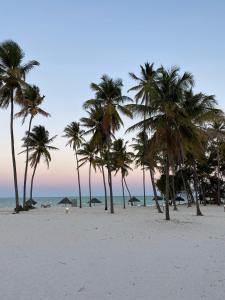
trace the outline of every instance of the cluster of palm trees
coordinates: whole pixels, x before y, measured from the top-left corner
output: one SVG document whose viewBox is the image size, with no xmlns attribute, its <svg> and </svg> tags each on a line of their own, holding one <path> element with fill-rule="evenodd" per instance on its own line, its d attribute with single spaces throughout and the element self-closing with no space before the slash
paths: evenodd
<svg viewBox="0 0 225 300">
<path fill-rule="evenodd" d="M 131 197 L 126 178 L 133 167 L 141 168 L 143 176 L 143 184 L 144 206 L 146 206 L 146 171 L 150 175 L 157 211 L 163 213 L 158 201 L 157 189 L 164 195 L 166 220 L 170 220 L 170 203 L 177 211 L 176 200 L 177 194 L 185 191 L 189 207 L 195 202 L 197 215 L 202 215 L 199 201 L 207 205 L 208 197 L 219 205 L 225 193 L 225 186 L 223 178 L 225 170 L 224 160 L 225 156 L 225 124 L 224 113 L 218 107 L 214 96 L 201 93 L 194 93 L 193 89 L 194 83 L 193 75 L 187 72 L 181 73 L 179 68 L 175 67 L 167 69 L 162 66 L 154 69 L 154 64 L 147 63 L 140 67 L 140 75 L 129 74 L 135 83 L 129 90 L 131 98 L 122 93 L 123 83 L 121 79 L 113 79 L 104 74 L 99 83 L 91 83 L 90 87 L 94 94 L 92 99 L 86 101 L 83 105 L 86 115 L 77 122 L 72 122 L 65 127 L 63 136 L 68 139 L 67 145 L 73 147 L 78 178 L 79 196 L 79 206 L 82 207 L 80 168 L 85 164 L 89 164 L 89 206 L 92 202 L 91 174 L 98 169 L 102 175 L 105 197 L 105 210 L 108 210 L 108 195 L 110 212 L 114 214 L 113 187 L 113 174 L 120 174 L 124 209 L 126 206 L 124 193 L 125 187 Z M 26 188 L 27 176 L 29 161 L 33 171 L 31 178 L 30 199 L 32 199 L 33 182 L 38 163 L 42 157 L 48 165 L 51 160 L 50 151 L 58 149 L 50 145 L 56 137 L 50 137 L 48 131 L 41 125 L 31 129 L 34 118 L 38 113 L 48 118 L 49 114 L 39 107 L 45 98 L 40 93 L 38 87 L 29 85 L 26 81 L 26 74 L 35 66 L 40 65 L 36 60 L 23 64 L 24 53 L 14 41 L 7 41 L 0 44 L 0 107 L 5 108 L 10 107 L 10 130 L 16 206 L 17 212 L 20 207 L 19 200 L 14 142 L 13 121 L 15 117 L 22 117 L 22 123 L 29 116 L 29 126 L 23 141 L 24 152 L 26 156 L 23 195 L 23 207 L 26 202 Z M 135 134 L 130 144 L 120 138 L 116 138 L 116 134 L 124 125 L 124 116 L 134 120 L 134 124 L 128 128 L 126 132 Z M 14 106 L 16 102 L 21 108 L 20 112 L 14 115 Z M 159 178 L 155 180 L 156 172 L 160 174 Z"/>
<path fill-rule="evenodd" d="M 77 170 L 85 163 L 89 162 L 89 178 L 90 202 L 91 206 L 91 170 L 98 167 L 102 173 L 105 190 L 105 209 L 107 209 L 107 192 L 106 183 L 108 181 L 110 201 L 110 212 L 114 214 L 112 178 L 112 174 L 120 171 L 123 196 L 124 201 L 123 205 L 125 209 L 124 184 L 128 190 L 131 197 L 125 178 L 135 161 L 137 167 L 141 167 L 143 174 L 143 183 L 144 205 L 146 207 L 145 177 L 148 170 L 152 183 L 154 198 L 158 212 L 163 213 L 158 201 L 157 188 L 165 197 L 165 212 L 166 220 L 170 219 L 169 207 L 171 202 L 175 211 L 177 210 L 176 199 L 178 192 L 186 192 L 189 207 L 195 202 L 197 215 L 202 215 L 200 208 L 199 200 L 206 199 L 205 186 L 210 184 L 210 177 L 216 177 L 217 185 L 217 203 L 221 203 L 221 192 L 223 172 L 220 155 L 225 147 L 224 114 L 218 107 L 214 96 L 201 93 L 194 94 L 193 90 L 194 82 L 193 75 L 187 72 L 181 74 L 179 68 L 173 67 L 167 70 L 162 66 L 156 69 L 153 64 L 147 63 L 141 67 L 140 76 L 130 73 L 131 78 L 135 81 L 135 85 L 128 91 L 135 93 L 133 99 L 122 94 L 122 80 L 118 79 L 114 80 L 105 74 L 99 84 L 92 83 L 91 88 L 94 93 L 93 99 L 87 100 L 83 106 L 88 116 L 80 119 L 79 123 L 72 122 L 65 129 L 65 135 L 76 152 Z M 123 125 L 123 115 L 135 119 L 135 124 L 128 128 L 126 132 L 136 132 L 129 150 L 127 144 L 121 139 L 116 139 L 115 134 Z M 217 163 L 216 170 L 212 168 L 204 177 L 200 172 L 200 166 L 212 159 L 212 148 L 216 153 Z M 157 170 L 161 175 L 156 182 L 154 176 Z M 88 135 L 88 141 L 83 140 Z M 80 208 L 81 204 L 81 191 L 80 193 Z M 107 180 L 104 172 L 107 171 Z"/>
<path fill-rule="evenodd" d="M 38 61 L 33 60 L 26 63 L 23 62 L 24 57 L 24 53 L 18 44 L 11 40 L 1 42 L 0 47 L 0 107 L 4 109 L 10 108 L 10 130 L 11 146 L 15 193 L 16 206 L 15 211 L 18 212 L 26 207 L 26 187 L 27 181 L 28 165 L 30 160 L 30 165 L 33 169 L 33 173 L 31 178 L 30 195 L 30 201 L 32 198 L 33 182 L 37 166 L 43 156 L 48 166 L 51 159 L 49 150 L 57 149 L 49 145 L 56 137 L 50 138 L 49 133 L 43 126 L 36 126 L 32 129 L 32 121 L 37 114 L 47 117 L 51 116 L 40 107 L 45 97 L 40 95 L 40 91 L 38 87 L 34 85 L 29 85 L 26 80 L 26 76 L 34 67 L 39 65 Z M 23 147 L 27 148 L 20 153 L 26 153 L 23 193 L 23 208 L 20 204 L 19 200 L 18 183 L 15 151 L 14 142 L 14 117 L 22 117 L 22 124 L 29 117 L 29 127 L 23 140 L 24 142 Z M 18 113 L 14 114 L 14 107 L 15 103 L 19 105 L 21 109 Z"/>
</svg>

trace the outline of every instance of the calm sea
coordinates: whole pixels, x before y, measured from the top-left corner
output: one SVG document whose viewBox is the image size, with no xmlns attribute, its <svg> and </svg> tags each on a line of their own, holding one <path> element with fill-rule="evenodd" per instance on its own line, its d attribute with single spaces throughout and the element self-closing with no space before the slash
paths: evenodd
<svg viewBox="0 0 225 300">
<path fill-rule="evenodd" d="M 63 197 L 34 197 L 34 200 L 37 201 L 36 207 L 40 207 L 42 203 L 43 204 L 50 204 L 53 206 L 57 205 L 58 203 Z M 15 199 L 11 197 L 0 197 L 0 208 L 14 208 L 15 206 Z M 114 201 L 115 205 L 121 205 L 123 201 L 123 200 L 122 196 L 114 196 Z M 89 196 L 84 196 L 86 197 L 82 197 L 82 202 L 84 206 L 88 206 Z M 148 197 L 146 197 L 147 205 L 153 205 L 152 196 Z M 143 196 L 136 196 L 140 201 L 140 202 L 136 204 L 140 205 L 143 205 L 144 201 L 144 200 Z M 104 196 L 95 196 L 103 203 L 99 205 L 103 205 L 104 203 Z M 126 203 L 128 203 L 129 198 L 127 195 L 126 199 Z M 75 199 L 75 197 L 67 197 L 71 200 Z M 22 203 L 22 199 L 20 199 L 21 204 Z M 77 196 L 77 202 L 79 201 Z"/>
</svg>

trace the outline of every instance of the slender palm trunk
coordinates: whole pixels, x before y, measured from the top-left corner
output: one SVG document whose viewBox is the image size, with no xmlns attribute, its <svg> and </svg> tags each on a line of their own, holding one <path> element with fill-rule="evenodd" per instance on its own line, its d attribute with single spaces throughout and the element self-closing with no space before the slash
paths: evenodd
<svg viewBox="0 0 225 300">
<path fill-rule="evenodd" d="M 104 166 L 103 163 L 101 167 L 102 167 L 103 184 L 104 186 L 105 202 L 105 210 L 108 210 L 107 195 L 107 191 L 106 184 L 105 175 Z"/>
<path fill-rule="evenodd" d="M 169 187 L 169 162 L 168 153 L 166 156 L 166 169 L 165 167 L 166 171 L 166 191 L 165 206 L 165 214 L 166 220 L 170 220 L 169 207 L 169 192 L 170 194 Z"/>
<path fill-rule="evenodd" d="M 187 200 L 188 202 L 187 207 L 191 207 L 191 202 L 189 196 L 189 192 L 188 194 L 187 187 L 185 181 L 183 172 L 182 168 L 180 169 L 181 175 L 181 176 L 183 184 L 184 190 L 186 194 Z"/>
<path fill-rule="evenodd" d="M 143 164 L 143 187 L 144 201 L 144 207 L 146 207 L 146 196 L 145 181 L 145 169 Z"/>
<path fill-rule="evenodd" d="M 14 181 L 15 197 L 16 209 L 15 209 L 18 213 L 19 209 L 19 200 L 18 187 L 17 176 L 16 161 L 15 156 L 14 139 L 13 121 L 14 117 L 14 110 L 13 93 L 13 89 L 11 92 L 11 110 L 10 123 L 10 127 L 11 145 L 12 159 L 13 169 Z"/>
<path fill-rule="evenodd" d="M 125 186 L 129 195 L 129 196 L 131 200 L 131 194 L 126 181 L 125 176 L 124 179 Z"/>
<path fill-rule="evenodd" d="M 221 195 L 220 191 L 221 187 L 220 186 L 220 159 L 219 150 L 217 147 L 217 181 L 218 179 L 217 184 L 217 204 L 220 205 L 221 203 L 221 197 L 220 193 Z"/>
<path fill-rule="evenodd" d="M 23 195 L 23 207 L 25 206 L 26 198 L 26 191 L 27 175 L 28 170 L 29 154 L 29 147 L 27 144 L 26 151 L 26 158 L 25 167 L 24 178 Z M 31 115 L 29 123 L 28 132 L 27 138 L 28 136 L 28 139 L 30 134 L 32 121 L 33 119 L 33 115 Z"/>
<path fill-rule="evenodd" d="M 79 168 L 78 157 L 76 149 L 75 150 L 76 161 L 77 177 L 78 181 L 79 195 L 79 207 L 82 208 L 82 204 L 81 191 L 80 176 Z"/>
<path fill-rule="evenodd" d="M 194 204 L 195 202 L 191 187 L 191 185 L 190 181 L 187 180 L 187 188 L 191 199 L 191 203 Z"/>
<path fill-rule="evenodd" d="M 33 172 L 31 180 L 30 193 L 30 199 L 32 199 L 33 190 L 33 186 L 34 178 L 36 172 L 37 166 L 39 160 L 38 157 L 35 163 Z"/>
<path fill-rule="evenodd" d="M 179 210 L 177 208 L 176 202 L 175 187 L 174 177 L 174 173 L 173 172 L 172 179 L 172 201 L 174 208 L 175 211 Z"/>
<path fill-rule="evenodd" d="M 107 164 L 108 176 L 108 180 L 110 196 L 110 213 L 113 214 L 114 212 L 113 194 L 112 185 L 112 177 L 110 163 L 109 159 L 110 147 L 110 141 L 108 138 L 107 157 Z"/>
<path fill-rule="evenodd" d="M 205 185 L 203 180 L 202 179 L 201 185 L 201 189 L 203 197 L 203 205 L 206 206 L 207 205 L 206 201 L 205 190 Z"/>
<path fill-rule="evenodd" d="M 126 208 L 125 205 L 125 200 L 124 187 L 124 179 L 122 175 L 121 178 L 122 189 L 123 199 L 123 208 L 125 209 Z"/>
<path fill-rule="evenodd" d="M 152 171 L 150 167 L 149 172 L 150 170 L 150 175 L 153 191 L 154 197 L 156 205 L 156 207 L 158 211 L 158 213 L 163 213 L 160 206 L 158 201 L 158 197 L 155 184 L 154 179 L 153 171 Z"/>
<path fill-rule="evenodd" d="M 91 193 L 91 161 L 89 164 L 89 207 L 91 207 L 91 196 L 92 198 Z"/>
<path fill-rule="evenodd" d="M 196 169 L 196 165 L 194 162 L 194 185 L 195 189 L 196 203 L 196 215 L 198 216 L 202 216 L 202 214 L 200 208 L 198 196 L 198 178 Z"/>
</svg>

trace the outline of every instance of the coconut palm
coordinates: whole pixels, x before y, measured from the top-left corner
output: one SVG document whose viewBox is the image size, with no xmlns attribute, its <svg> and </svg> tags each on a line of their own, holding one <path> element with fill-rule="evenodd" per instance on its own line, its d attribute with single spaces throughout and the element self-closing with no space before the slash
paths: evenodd
<svg viewBox="0 0 225 300">
<path fill-rule="evenodd" d="M 71 146 L 75 152 L 76 162 L 77 177 L 79 190 L 79 204 L 80 208 L 82 207 L 81 188 L 80 180 L 79 161 L 78 156 L 78 152 L 81 146 L 81 145 L 84 141 L 84 139 L 82 135 L 84 134 L 84 131 L 80 129 L 80 124 L 77 122 L 71 122 L 70 124 L 65 127 L 64 132 L 65 133 L 63 137 L 66 137 L 68 140 L 67 145 Z"/>
<path fill-rule="evenodd" d="M 25 119 L 30 115 L 28 131 L 28 137 L 31 130 L 32 122 L 34 117 L 38 114 L 43 115 L 41 116 L 47 117 L 51 115 L 39 107 L 42 103 L 45 97 L 40 95 L 40 91 L 38 87 L 34 85 L 33 86 L 27 85 L 23 88 L 22 99 L 16 99 L 23 104 L 23 106 L 21 110 L 14 116 L 18 117 L 22 117 L 22 124 L 24 123 Z M 29 150 L 27 145 L 26 154 L 25 170 L 24 177 L 23 198 L 23 207 L 24 207 L 26 199 L 26 188 L 27 176 L 28 166 Z"/>
<path fill-rule="evenodd" d="M 215 150 L 217 163 L 217 171 L 216 169 L 217 177 L 217 204 L 220 205 L 221 203 L 221 198 L 220 194 L 221 189 L 220 185 L 221 179 L 221 154 L 221 145 L 225 140 L 225 124 L 224 117 L 220 117 L 222 118 L 219 118 L 213 122 L 208 130 L 208 134 L 209 132 L 211 139 L 212 137 L 212 148 L 216 149 Z"/>
<path fill-rule="evenodd" d="M 82 148 L 78 150 L 78 154 L 83 157 L 79 159 L 79 167 L 83 166 L 84 164 L 89 163 L 89 206 L 91 207 L 92 192 L 91 183 L 91 172 L 92 166 L 96 171 L 96 165 L 95 156 L 97 152 L 96 149 L 92 143 L 84 143 L 83 145 L 82 143 Z"/>
<path fill-rule="evenodd" d="M 128 174 L 129 170 L 133 170 L 130 166 L 133 161 L 133 153 L 127 151 L 127 142 L 125 142 L 121 139 L 118 139 L 113 142 L 112 153 L 112 162 L 111 162 L 116 174 L 120 171 L 121 173 L 121 181 L 123 197 L 123 207 L 125 210 L 125 202 L 124 185 L 124 183 L 126 187 L 129 194 L 131 200 L 131 195 L 125 178 Z"/>
<path fill-rule="evenodd" d="M 28 146 L 29 156 L 30 165 L 33 169 L 33 171 L 31 179 L 30 192 L 30 199 L 32 199 L 33 188 L 34 178 L 38 164 L 38 162 L 39 164 L 41 159 L 43 159 L 47 165 L 48 169 L 49 168 L 49 164 L 51 160 L 51 158 L 50 151 L 54 150 L 58 150 L 59 149 L 55 147 L 50 145 L 55 139 L 56 135 L 50 138 L 49 136 L 49 132 L 46 130 L 44 126 L 38 125 L 40 126 L 34 126 L 31 132 L 29 133 L 27 132 L 25 137 L 23 139 L 24 142 L 23 147 L 27 148 Z M 27 151 L 27 150 L 20 152 L 23 153 Z"/>
<path fill-rule="evenodd" d="M 183 97 L 183 93 L 193 85 L 193 79 L 191 73 L 184 73 L 181 77 L 179 74 L 179 68 L 172 68 L 171 70 L 167 70 L 162 67 L 157 70 L 157 75 L 155 80 L 154 91 L 150 94 L 152 95 L 151 102 L 146 105 L 134 104 L 128 106 L 135 114 L 145 116 L 144 120 L 139 122 L 130 128 L 129 130 L 140 129 L 144 128 L 151 131 L 151 136 L 148 143 L 148 152 L 147 156 L 151 162 L 156 153 L 162 153 L 164 158 L 166 179 L 166 191 L 165 208 L 166 220 L 170 220 L 169 209 L 169 175 L 171 163 L 177 156 L 179 152 L 179 147 L 181 138 L 180 129 L 178 130 L 181 123 L 185 128 L 186 120 L 185 115 L 181 107 Z"/>
<path fill-rule="evenodd" d="M 120 113 L 124 114 L 125 116 L 132 117 L 131 111 L 122 104 L 126 101 L 131 101 L 131 99 L 127 97 L 122 95 L 122 88 L 123 84 L 121 79 L 114 80 L 106 75 L 103 75 L 99 84 L 92 83 L 91 88 L 95 93 L 95 98 L 89 100 L 85 102 L 84 107 L 86 109 L 96 106 L 103 108 L 102 131 L 104 135 L 106 140 L 107 150 L 107 163 L 108 177 L 110 196 L 110 212 L 114 213 L 113 195 L 112 186 L 112 170 L 110 164 L 110 151 L 111 139 L 114 135 L 115 132 L 119 130 L 122 125 L 123 127 L 123 121 L 120 115 Z"/>
<path fill-rule="evenodd" d="M 26 85 L 25 80 L 26 74 L 35 66 L 40 64 L 36 61 L 30 61 L 24 64 L 23 62 L 24 54 L 22 50 L 18 44 L 12 40 L 8 40 L 0 44 L 0 107 L 7 108 L 10 104 L 10 125 L 11 145 L 12 159 L 14 179 L 15 198 L 16 204 L 16 211 L 19 212 L 19 196 L 18 191 L 17 172 L 15 155 L 14 142 L 14 131 L 13 127 L 14 109 L 14 102 L 20 103 L 19 99 L 23 99 L 22 94 L 22 87 Z"/>
<path fill-rule="evenodd" d="M 99 168 L 102 174 L 103 178 L 103 182 L 105 198 L 105 210 L 108 210 L 107 191 L 106 185 L 105 172 L 104 168 L 107 161 L 106 158 L 107 157 L 106 152 L 106 135 L 104 134 L 103 125 L 103 120 L 104 112 L 102 107 L 100 106 L 94 106 L 89 109 L 85 109 L 88 115 L 89 116 L 81 118 L 81 123 L 84 128 L 85 126 L 86 132 L 85 130 L 84 135 L 89 135 L 91 136 L 90 141 L 91 145 L 92 143 L 96 149 L 96 152 L 99 152 L 99 157 L 96 157 L 96 164 Z"/>
</svg>

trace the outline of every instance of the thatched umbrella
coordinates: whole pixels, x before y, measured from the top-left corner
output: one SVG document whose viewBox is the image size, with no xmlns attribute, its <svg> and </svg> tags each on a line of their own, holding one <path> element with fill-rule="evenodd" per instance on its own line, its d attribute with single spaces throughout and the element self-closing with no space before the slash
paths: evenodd
<svg viewBox="0 0 225 300">
<path fill-rule="evenodd" d="M 91 201 L 91 203 L 95 205 L 95 204 L 99 204 L 103 202 L 101 201 L 100 200 L 96 198 L 92 198 Z M 89 200 L 88 203 L 90 202 Z"/>
<path fill-rule="evenodd" d="M 132 206 L 133 205 L 138 202 L 141 202 L 139 199 L 133 196 L 134 197 L 132 197 L 128 200 L 129 204 L 130 202 Z"/>
<path fill-rule="evenodd" d="M 71 201 L 66 197 L 64 198 L 59 202 L 57 203 L 60 204 L 66 204 L 64 205 L 70 204 L 71 206 L 72 202 L 73 201 Z"/>
<path fill-rule="evenodd" d="M 29 205 L 30 206 L 38 204 L 37 203 L 34 199 L 30 199 L 26 201 L 25 204 Z"/>
<path fill-rule="evenodd" d="M 184 202 L 185 200 L 183 197 L 179 196 L 177 196 L 175 200 L 179 202 L 180 205 L 180 202 Z"/>
</svg>

